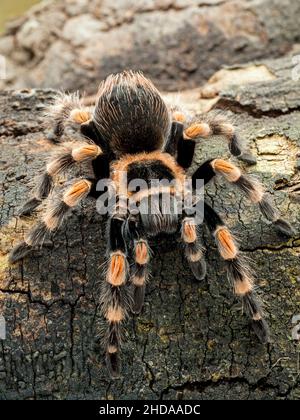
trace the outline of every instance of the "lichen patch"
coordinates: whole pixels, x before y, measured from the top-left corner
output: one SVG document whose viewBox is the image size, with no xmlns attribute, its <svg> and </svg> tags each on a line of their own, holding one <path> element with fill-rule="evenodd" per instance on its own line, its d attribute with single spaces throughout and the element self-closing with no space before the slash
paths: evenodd
<svg viewBox="0 0 300 420">
<path fill-rule="evenodd" d="M 280 174 L 290 176 L 294 174 L 296 161 L 296 156 L 298 149 L 293 142 L 290 141 L 286 136 L 280 135 L 273 135 L 255 139 L 255 143 L 257 152 L 257 164 L 255 168 L 257 172 L 270 172 L 275 175 Z"/>
</svg>

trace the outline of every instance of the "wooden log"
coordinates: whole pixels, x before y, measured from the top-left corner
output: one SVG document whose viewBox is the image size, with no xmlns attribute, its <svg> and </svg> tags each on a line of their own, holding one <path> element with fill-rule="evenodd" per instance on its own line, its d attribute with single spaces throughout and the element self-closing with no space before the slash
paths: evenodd
<svg viewBox="0 0 300 420">
<path fill-rule="evenodd" d="M 45 138 L 44 119 L 41 110 L 52 99 L 54 92 L 50 90 L 33 90 L 26 92 L 14 91 L 0 92 L 1 180 L 2 184 L 1 215 L 0 294 L 0 313 L 5 317 L 7 330 L 6 340 L 0 340 L 0 399 L 99 399 L 103 398 L 170 399 L 299 399 L 299 342 L 292 340 L 292 317 L 299 314 L 300 248 L 299 235 L 287 241 L 280 239 L 271 227 L 264 222 L 259 212 L 231 188 L 219 181 L 208 189 L 207 198 L 221 214 L 240 241 L 240 247 L 251 260 L 254 267 L 272 334 L 272 344 L 265 346 L 258 343 L 240 306 L 232 295 L 231 287 L 226 278 L 225 265 L 219 258 L 213 241 L 203 227 L 208 267 L 207 278 L 201 282 L 195 281 L 185 261 L 177 238 L 153 243 L 152 277 L 147 287 L 146 300 L 142 314 L 128 321 L 128 338 L 124 347 L 122 379 L 111 381 L 108 377 L 98 339 L 100 317 L 98 305 L 98 292 L 105 247 L 105 222 L 95 210 L 95 202 L 89 201 L 77 210 L 53 239 L 53 243 L 16 265 L 8 266 L 7 253 L 35 221 L 33 217 L 22 221 L 16 218 L 17 209 L 28 197 L 31 180 L 40 171 L 51 146 Z M 288 81 L 289 63 L 283 59 L 263 64 L 275 77 L 254 85 L 244 81 L 244 85 L 219 85 L 213 106 L 233 120 L 257 157 L 257 164 L 244 169 L 260 178 L 271 192 L 283 215 L 290 220 L 299 232 L 300 224 L 296 190 L 299 185 L 298 159 L 300 124 L 300 106 L 299 85 Z M 214 137 L 198 144 L 195 166 L 208 157 L 228 156 L 226 140 Z M 194 110 L 212 106 L 211 99 L 197 99 L 199 90 L 183 92 L 183 100 Z M 227 70 L 237 72 L 241 67 Z M 275 73 L 280 66 L 284 71 Z"/>
</svg>

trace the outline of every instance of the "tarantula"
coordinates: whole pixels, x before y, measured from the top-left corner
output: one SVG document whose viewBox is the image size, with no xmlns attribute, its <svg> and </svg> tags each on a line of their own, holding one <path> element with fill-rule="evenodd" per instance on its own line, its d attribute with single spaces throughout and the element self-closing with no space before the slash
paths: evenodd
<svg viewBox="0 0 300 420">
<path fill-rule="evenodd" d="M 186 171 L 192 164 L 196 140 L 209 138 L 212 134 L 222 135 L 227 139 L 230 152 L 234 156 L 247 161 L 251 160 L 251 156 L 244 152 L 239 138 L 232 124 L 220 117 L 191 117 L 177 106 L 167 106 L 159 92 L 151 82 L 139 72 L 126 71 L 109 77 L 101 83 L 93 113 L 85 108 L 77 95 L 60 95 L 51 109 L 53 132 L 58 141 L 63 136 L 67 123 L 71 122 L 78 125 L 81 135 L 81 141 L 60 142 L 51 156 L 34 192 L 34 196 L 20 209 L 20 215 L 28 215 L 48 197 L 45 210 L 42 214 L 40 220 L 25 237 L 24 241 L 16 246 L 9 255 L 12 263 L 24 257 L 37 246 L 42 244 L 46 236 L 60 227 L 66 215 L 87 196 L 98 198 L 101 194 L 96 187 L 97 181 L 108 178 L 113 182 L 117 199 L 108 219 L 106 273 L 101 286 L 101 310 L 106 324 L 103 336 L 107 366 L 112 377 L 118 376 L 120 371 L 120 349 L 122 341 L 122 325 L 129 311 L 137 314 L 142 310 L 151 254 L 148 239 L 161 233 L 174 234 L 180 226 L 185 256 L 195 277 L 200 280 L 206 276 L 204 251 L 195 217 L 191 216 L 188 208 L 183 208 L 182 214 L 164 212 L 164 199 L 166 192 L 175 200 L 187 176 Z M 259 300 L 255 292 L 252 274 L 231 233 L 215 210 L 204 200 L 204 220 L 213 236 L 220 254 L 227 264 L 228 277 L 232 281 L 234 293 L 241 299 L 245 311 L 250 318 L 256 335 L 264 343 L 269 341 L 269 333 Z M 215 158 L 204 161 L 191 177 L 193 190 L 199 178 L 206 184 L 219 174 L 243 192 L 250 201 L 258 205 L 263 215 L 283 234 L 291 236 L 294 232 L 289 223 L 282 218 L 261 185 L 253 179 L 243 174 L 238 167 L 226 160 Z M 77 164 L 92 164 L 94 177 L 73 179 L 59 189 L 57 194 L 53 188 L 56 177 Z M 153 197 L 157 198 L 156 213 L 144 213 L 130 210 L 129 200 L 141 205 Z M 125 188 L 121 177 L 125 172 L 128 184 L 132 179 L 143 179 L 148 187 L 130 191 Z M 165 186 L 163 190 L 151 187 L 152 179 L 176 181 L 172 186 Z"/>
</svg>

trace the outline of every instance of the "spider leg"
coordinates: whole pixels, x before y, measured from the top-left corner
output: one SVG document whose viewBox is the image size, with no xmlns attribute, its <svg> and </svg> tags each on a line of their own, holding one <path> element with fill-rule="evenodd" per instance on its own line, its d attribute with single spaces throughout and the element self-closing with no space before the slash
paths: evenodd
<svg viewBox="0 0 300 420">
<path fill-rule="evenodd" d="M 295 231 L 289 223 L 285 219 L 281 218 L 280 213 L 272 202 L 270 195 L 265 192 L 263 186 L 256 180 L 242 173 L 240 169 L 228 161 L 220 159 L 212 159 L 214 160 L 207 161 L 196 170 L 192 177 L 193 186 L 195 189 L 196 185 L 197 179 L 203 179 L 205 184 L 209 182 L 214 176 L 218 174 L 223 176 L 229 183 L 231 183 L 241 190 L 252 203 L 258 204 L 261 212 L 265 218 L 273 224 L 277 231 L 289 237 L 295 235 Z"/>
<path fill-rule="evenodd" d="M 107 141 L 102 137 L 93 120 L 91 112 L 83 105 L 78 93 L 73 94 L 62 94 L 58 95 L 53 105 L 49 108 L 48 112 L 49 118 L 52 122 L 54 126 L 53 128 L 54 140 L 52 136 L 49 137 L 56 143 L 57 143 L 64 133 L 66 126 L 68 122 L 75 123 L 80 126 L 80 131 L 83 136 L 98 145 L 105 153 L 109 153 L 109 146 Z"/>
<path fill-rule="evenodd" d="M 190 167 L 192 163 L 194 155 L 195 147 L 196 144 L 194 140 L 186 139 L 184 137 L 184 127 L 183 122 L 179 121 L 173 121 L 172 124 L 169 137 L 164 148 L 165 152 L 170 154 L 175 157 L 177 161 L 180 166 L 186 169 Z"/>
<path fill-rule="evenodd" d="M 136 314 L 140 313 L 142 309 L 144 303 L 145 289 L 149 273 L 149 262 L 151 253 L 149 245 L 147 240 L 143 238 L 134 240 L 134 264 L 132 270 L 131 281 L 133 285 L 133 301 L 132 312 Z"/>
<path fill-rule="evenodd" d="M 41 203 L 49 194 L 53 186 L 53 176 L 57 175 L 77 163 L 88 161 L 97 160 L 93 166 L 96 179 L 109 177 L 109 163 L 114 157 L 106 141 L 100 134 L 92 118 L 92 114 L 83 107 L 78 93 L 68 95 L 64 94 L 58 95 L 55 102 L 49 109 L 48 113 L 50 118 L 54 123 L 54 134 L 56 138 L 60 138 L 64 132 L 66 123 L 70 121 L 74 123 L 80 124 L 80 128 L 81 134 L 92 142 L 65 143 L 53 153 L 45 171 L 39 178 L 32 198 L 23 205 L 19 212 L 19 216 L 30 215 Z"/>
<path fill-rule="evenodd" d="M 220 254 L 227 264 L 227 271 L 229 280 L 232 282 L 235 295 L 241 299 L 245 311 L 252 321 L 252 326 L 254 331 L 262 343 L 267 343 L 269 340 L 269 329 L 264 317 L 261 305 L 259 299 L 254 290 L 254 279 L 250 269 L 244 257 L 242 257 L 235 241 L 232 235 L 218 214 L 206 203 L 204 203 L 204 219 L 214 237 Z"/>
<path fill-rule="evenodd" d="M 183 135 L 184 139 L 194 140 L 200 137 L 207 138 L 212 135 L 219 135 L 223 136 L 227 139 L 228 145 L 229 150 L 232 155 L 248 163 L 254 164 L 256 160 L 249 152 L 245 152 L 243 145 L 236 131 L 234 126 L 223 117 L 221 116 L 214 116 L 204 115 L 201 121 L 194 120 L 184 131 Z"/>
<path fill-rule="evenodd" d="M 107 250 L 108 258 L 106 270 L 106 278 L 102 285 L 100 300 L 101 306 L 101 311 L 106 321 L 105 331 L 103 335 L 103 346 L 106 352 L 106 361 L 107 367 L 112 377 L 118 377 L 120 372 L 120 359 L 119 354 L 122 342 L 122 324 L 125 320 L 127 316 L 128 310 L 131 306 L 130 294 L 126 285 L 129 272 L 129 266 L 127 258 L 126 245 L 123 235 L 124 226 L 127 216 L 127 207 L 124 202 L 118 201 L 116 207 L 116 211 L 109 220 L 108 225 L 108 241 Z"/>
<path fill-rule="evenodd" d="M 176 156 L 179 142 L 182 141 L 183 131 L 183 125 L 181 122 L 173 121 L 171 127 L 170 134 L 165 146 L 164 149 L 165 152 L 171 154 L 172 156 Z M 192 142 L 194 147 L 195 147 L 195 144 L 196 143 Z"/>
<path fill-rule="evenodd" d="M 131 268 L 131 273 L 130 280 L 133 287 L 133 304 L 131 310 L 135 315 L 141 312 L 144 302 L 146 284 L 149 276 L 149 263 L 151 255 L 151 250 L 148 242 L 141 228 L 139 214 L 130 214 L 128 219 L 127 219 L 124 231 L 124 235 L 128 244 L 132 244 L 133 252 L 132 251 L 134 263 Z"/>
<path fill-rule="evenodd" d="M 34 191 L 34 197 L 27 201 L 19 211 L 18 215 L 20 216 L 29 215 L 38 207 L 45 198 L 47 198 L 53 187 L 54 181 L 54 177 L 64 172 L 68 169 L 80 163 L 92 161 L 100 157 L 105 160 L 105 155 L 103 155 L 102 149 L 97 145 L 84 142 L 68 142 L 56 148 L 49 161 L 46 167 L 46 171 L 40 176 L 37 182 L 37 185 Z M 102 168 L 103 165 L 99 167 Z"/>
<path fill-rule="evenodd" d="M 15 246 L 12 250 L 9 256 L 9 260 L 12 264 L 23 258 L 33 250 L 35 246 L 41 245 L 49 233 L 54 231 L 60 227 L 63 221 L 73 207 L 79 204 L 89 193 L 93 183 L 87 179 L 72 180 L 70 186 L 60 195 L 56 195 L 49 200 L 47 204 L 46 209 L 41 219 L 28 233 L 25 237 L 24 241 Z"/>
<path fill-rule="evenodd" d="M 173 134 L 174 128 L 171 131 L 170 138 L 167 144 L 167 149 L 172 151 L 168 153 L 175 154 L 172 149 L 172 147 L 176 146 L 177 158 L 177 162 L 184 168 L 189 168 L 191 165 L 193 160 L 195 148 L 195 140 L 202 138 L 207 138 L 213 135 L 221 135 L 227 138 L 229 150 L 231 154 L 248 163 L 252 164 L 256 162 L 255 158 L 249 151 L 245 151 L 233 125 L 224 118 L 220 116 L 216 116 L 212 117 L 208 115 L 201 116 L 201 120 L 195 118 L 186 124 L 186 115 L 182 112 L 176 111 L 172 113 L 175 120 L 172 127 L 181 126 L 186 125 L 180 137 L 177 129 L 177 136 Z"/>
<path fill-rule="evenodd" d="M 181 235 L 182 240 L 184 244 L 184 252 L 187 260 L 192 271 L 194 275 L 198 280 L 202 280 L 206 275 L 206 264 L 204 256 L 204 248 L 202 244 L 199 236 L 195 219 L 192 217 L 184 217 L 182 222 Z"/>
<path fill-rule="evenodd" d="M 55 102 L 49 109 L 48 114 L 50 118 L 53 123 L 53 133 L 56 139 L 60 138 L 64 133 L 65 127 L 67 122 L 69 121 L 81 124 L 88 122 L 91 118 L 91 113 L 83 107 L 78 93 L 72 94 L 62 94 L 57 95 Z"/>
<path fill-rule="evenodd" d="M 201 280 L 205 278 L 206 274 L 206 262 L 204 253 L 205 249 L 199 234 L 199 224 L 202 224 L 203 212 L 203 198 L 193 194 L 192 188 L 186 184 L 183 194 L 177 195 L 177 200 L 181 200 L 183 207 L 183 212 L 181 222 L 181 239 L 184 245 L 184 253 L 190 267 L 190 268 L 196 279 Z M 199 210 L 199 204 L 201 205 L 200 209 L 202 213 L 197 215 L 197 207 Z M 200 220 L 198 220 L 198 216 L 202 216 Z"/>
</svg>

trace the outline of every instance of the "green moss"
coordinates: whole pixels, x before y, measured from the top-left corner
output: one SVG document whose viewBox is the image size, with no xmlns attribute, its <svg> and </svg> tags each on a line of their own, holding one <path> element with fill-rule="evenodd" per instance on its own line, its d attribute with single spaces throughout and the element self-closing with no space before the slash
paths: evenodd
<svg viewBox="0 0 300 420">
<path fill-rule="evenodd" d="M 137 329 L 139 333 L 142 333 L 147 334 L 150 330 L 154 328 L 154 324 L 152 322 L 146 323 L 139 322 L 137 325 Z"/>
<path fill-rule="evenodd" d="M 168 335 L 167 335 L 165 330 L 164 328 L 160 328 L 159 333 L 158 331 L 158 335 L 160 339 L 164 344 L 168 344 L 170 340 Z"/>
</svg>

